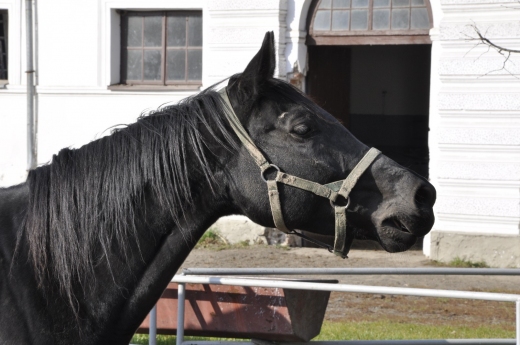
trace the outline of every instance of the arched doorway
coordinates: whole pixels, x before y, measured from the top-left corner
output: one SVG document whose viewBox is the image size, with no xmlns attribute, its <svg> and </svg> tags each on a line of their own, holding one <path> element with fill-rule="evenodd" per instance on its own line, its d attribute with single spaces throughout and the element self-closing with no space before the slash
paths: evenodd
<svg viewBox="0 0 520 345">
<path fill-rule="evenodd" d="M 359 139 L 368 145 L 376 147 L 402 165 L 410 168 L 423 176 L 428 177 L 428 127 L 431 45 L 429 30 L 433 24 L 429 0 L 314 0 L 309 9 L 307 21 L 308 70 L 306 90 L 315 101 L 341 121 Z"/>
</svg>

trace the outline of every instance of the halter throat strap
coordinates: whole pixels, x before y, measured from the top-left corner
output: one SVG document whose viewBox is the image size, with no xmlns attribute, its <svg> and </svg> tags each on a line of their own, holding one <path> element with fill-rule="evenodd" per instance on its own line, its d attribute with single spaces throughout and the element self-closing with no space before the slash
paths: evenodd
<svg viewBox="0 0 520 345">
<path fill-rule="evenodd" d="M 276 165 L 271 164 L 258 148 L 241 123 L 233 109 L 225 87 L 218 92 L 224 101 L 226 118 L 242 143 L 261 170 L 261 175 L 266 183 L 274 223 L 276 228 L 288 234 L 294 234 L 314 243 L 325 247 L 336 255 L 346 258 L 354 237 L 353 232 L 347 232 L 347 222 L 346 211 L 350 203 L 349 195 L 359 179 L 381 152 L 372 147 L 359 162 L 345 179 L 324 185 L 282 172 Z M 335 217 L 335 239 L 333 247 L 289 229 L 285 224 L 282 209 L 278 188 L 278 183 L 284 184 L 307 191 L 319 196 L 329 199 L 331 205 L 334 209 Z M 277 172 L 274 180 L 267 180 L 264 173 L 274 168 Z M 346 199 L 346 205 L 340 205 L 336 204 L 339 195 Z"/>
</svg>

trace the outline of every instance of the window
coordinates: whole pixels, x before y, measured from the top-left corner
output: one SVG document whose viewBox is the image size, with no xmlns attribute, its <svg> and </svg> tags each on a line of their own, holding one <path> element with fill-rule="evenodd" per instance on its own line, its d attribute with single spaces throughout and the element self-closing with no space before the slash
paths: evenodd
<svg viewBox="0 0 520 345">
<path fill-rule="evenodd" d="M 169 11 L 165 12 L 122 12 L 122 24 L 121 83 L 129 85 L 154 85 L 190 87 L 196 88 L 202 84 L 202 13 L 193 11 Z"/>
<path fill-rule="evenodd" d="M 8 28 L 7 21 L 8 19 L 6 10 L 0 10 L 0 80 L 8 80 L 8 60 L 7 47 L 8 49 L 7 40 L 7 32 Z"/>
<path fill-rule="evenodd" d="M 313 16 L 308 24 L 311 41 L 307 44 L 334 44 L 335 38 L 340 44 L 344 44 L 425 43 L 430 43 L 429 36 L 429 30 L 432 26 L 430 9 L 428 0 L 322 0 L 314 2 Z"/>
</svg>

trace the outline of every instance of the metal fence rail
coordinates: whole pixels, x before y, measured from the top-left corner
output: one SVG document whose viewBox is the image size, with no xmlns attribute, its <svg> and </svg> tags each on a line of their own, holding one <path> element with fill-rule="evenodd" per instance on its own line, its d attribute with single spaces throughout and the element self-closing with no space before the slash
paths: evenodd
<svg viewBox="0 0 520 345">
<path fill-rule="evenodd" d="M 520 269 L 479 268 L 187 268 L 182 271 L 182 275 L 216 275 L 220 276 L 251 275 L 487 275 L 514 276 L 520 276 Z"/>
<path fill-rule="evenodd" d="M 520 276 L 520 269 L 436 268 L 308 268 L 301 269 L 292 268 L 209 268 L 191 268 L 183 270 L 182 275 L 176 275 L 171 281 L 178 283 L 178 308 L 177 345 L 229 345 L 229 342 L 200 341 L 184 341 L 184 325 L 185 283 L 264 287 L 307 290 L 403 295 L 415 296 L 486 300 L 493 301 L 516 302 L 516 339 L 463 339 L 376 341 L 313 341 L 311 345 L 395 345 L 399 344 L 408 345 L 434 345 L 455 344 L 466 345 L 481 344 L 485 345 L 496 344 L 500 345 L 509 344 L 520 345 L 520 295 L 514 294 L 428 289 L 394 287 L 359 285 L 301 282 L 277 280 L 246 278 L 221 277 L 225 276 L 294 275 L 497 275 Z M 264 345 L 270 342 L 254 340 L 250 342 L 232 342 L 233 345 Z M 150 333 L 155 332 L 155 324 L 150 323 Z M 155 345 L 155 338 L 150 335 L 150 345 Z M 286 343 L 294 345 L 300 345 L 304 343 Z"/>
<path fill-rule="evenodd" d="M 449 298 L 472 299 L 495 301 L 512 302 L 520 301 L 520 295 L 512 294 L 447 290 L 412 288 L 392 287 L 360 285 L 321 283 L 270 280 L 266 279 L 240 278 L 211 277 L 201 276 L 188 276 L 176 275 L 171 282 L 182 283 L 208 284 L 221 285 L 230 285 L 256 287 L 262 287 L 292 289 L 323 291 L 346 292 L 377 294 L 384 294 L 403 295 L 427 297 L 440 297 Z M 179 297 L 179 305 L 182 304 Z"/>
<path fill-rule="evenodd" d="M 371 340 L 361 341 L 357 340 L 349 341 L 312 341 L 311 344 L 299 342 L 277 342 L 276 345 L 382 345 L 383 343 L 386 345 L 515 345 L 515 339 L 437 339 L 433 340 L 389 340 L 383 341 Z M 182 345 L 263 345 L 273 345 L 272 343 L 255 340 L 250 341 L 240 341 L 236 342 L 218 341 L 184 341 Z"/>
</svg>

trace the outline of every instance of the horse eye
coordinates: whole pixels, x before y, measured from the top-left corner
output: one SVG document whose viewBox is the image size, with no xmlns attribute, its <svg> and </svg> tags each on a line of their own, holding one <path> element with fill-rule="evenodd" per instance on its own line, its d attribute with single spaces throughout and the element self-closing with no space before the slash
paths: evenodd
<svg viewBox="0 0 520 345">
<path fill-rule="evenodd" d="M 305 124 L 299 124 L 292 129 L 292 132 L 298 135 L 302 136 L 310 132 L 311 128 Z"/>
</svg>

